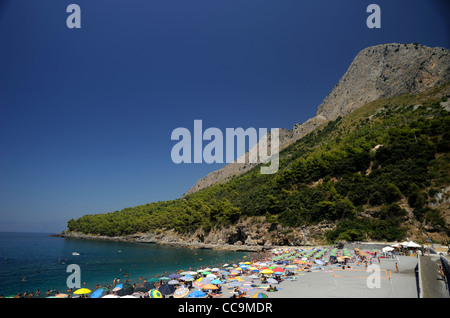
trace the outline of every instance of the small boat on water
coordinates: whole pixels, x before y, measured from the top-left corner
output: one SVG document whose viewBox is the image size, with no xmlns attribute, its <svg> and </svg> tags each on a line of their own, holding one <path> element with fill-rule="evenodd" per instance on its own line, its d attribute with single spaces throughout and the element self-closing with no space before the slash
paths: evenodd
<svg viewBox="0 0 450 318">
<path fill-rule="evenodd" d="M 77 252 L 74 252 L 71 254 L 76 256 L 77 255 L 81 255 Z"/>
</svg>

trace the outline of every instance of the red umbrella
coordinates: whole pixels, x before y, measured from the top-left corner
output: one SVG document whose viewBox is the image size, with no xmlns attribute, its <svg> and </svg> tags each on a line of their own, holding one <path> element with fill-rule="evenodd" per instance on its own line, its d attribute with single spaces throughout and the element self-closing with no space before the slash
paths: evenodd
<svg viewBox="0 0 450 318">
<path fill-rule="evenodd" d="M 284 269 L 279 267 L 272 269 L 273 272 L 284 272 Z"/>
</svg>

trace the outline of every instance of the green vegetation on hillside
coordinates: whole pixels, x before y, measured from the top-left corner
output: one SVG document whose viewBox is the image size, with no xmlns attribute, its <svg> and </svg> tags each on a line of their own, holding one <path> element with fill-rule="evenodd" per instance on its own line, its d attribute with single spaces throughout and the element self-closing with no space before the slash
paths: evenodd
<svg viewBox="0 0 450 318">
<path fill-rule="evenodd" d="M 218 184 L 189 195 L 183 199 L 152 203 L 105 214 L 87 215 L 68 222 L 68 230 L 86 233 L 113 236 L 123 235 L 159 229 L 174 229 L 179 232 L 186 233 L 202 227 L 207 231 L 214 227 L 232 224 L 242 217 L 265 216 L 267 222 L 289 227 L 307 226 L 324 221 L 336 222 L 336 227 L 325 234 L 328 241 L 377 239 L 382 240 L 400 240 L 406 237 L 408 214 L 405 205 L 411 210 L 415 219 L 423 224 L 438 227 L 449 233 L 440 210 L 429 206 L 441 189 L 449 185 L 450 114 L 439 104 L 447 98 L 444 93 L 450 86 L 446 85 L 422 95 L 403 95 L 388 99 L 381 99 L 365 105 L 343 118 L 339 117 L 317 129 L 280 152 L 280 170 L 275 175 L 261 175 L 258 167 L 224 184 Z M 372 211 L 369 217 L 365 210 Z"/>
</svg>

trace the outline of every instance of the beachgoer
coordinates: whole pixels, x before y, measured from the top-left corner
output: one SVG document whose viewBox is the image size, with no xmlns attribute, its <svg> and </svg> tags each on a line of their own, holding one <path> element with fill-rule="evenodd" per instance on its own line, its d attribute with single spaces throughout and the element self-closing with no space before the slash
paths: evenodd
<svg viewBox="0 0 450 318">
<path fill-rule="evenodd" d="M 395 263 L 396 271 L 397 274 L 399 272 L 399 268 L 397 263 Z"/>
</svg>

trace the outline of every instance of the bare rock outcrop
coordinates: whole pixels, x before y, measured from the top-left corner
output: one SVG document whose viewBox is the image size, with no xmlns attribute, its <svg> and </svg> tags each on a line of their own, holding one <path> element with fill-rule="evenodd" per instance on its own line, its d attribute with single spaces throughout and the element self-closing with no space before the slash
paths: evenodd
<svg viewBox="0 0 450 318">
<path fill-rule="evenodd" d="M 354 110 L 369 102 L 382 98 L 386 98 L 405 93 L 417 94 L 446 82 L 450 81 L 450 51 L 444 48 L 432 48 L 417 44 L 408 44 L 390 43 L 369 47 L 363 50 L 356 56 L 346 72 L 318 108 L 315 116 L 300 124 L 296 124 L 292 130 L 284 129 L 280 131 L 280 149 L 284 148 L 329 121 L 348 114 Z M 233 177 L 244 173 L 253 168 L 256 164 L 248 163 L 239 163 L 235 162 L 209 174 L 197 182 L 185 195 L 192 193 L 217 183 L 223 183 L 228 181 Z"/>
</svg>

